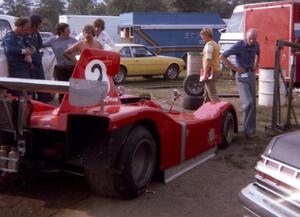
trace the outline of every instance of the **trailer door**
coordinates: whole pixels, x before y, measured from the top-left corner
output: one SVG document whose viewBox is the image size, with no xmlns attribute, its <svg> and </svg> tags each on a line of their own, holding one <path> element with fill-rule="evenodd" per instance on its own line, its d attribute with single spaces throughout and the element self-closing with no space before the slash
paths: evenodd
<svg viewBox="0 0 300 217">
<path fill-rule="evenodd" d="M 292 38 L 291 32 L 292 12 L 292 4 L 282 4 L 278 5 L 260 6 L 252 8 L 247 8 L 245 11 L 245 32 L 251 28 L 256 28 L 258 31 L 258 41 L 260 45 L 260 68 L 274 68 L 275 64 L 275 46 L 277 40 L 291 40 Z M 286 74 L 286 77 L 289 77 L 289 63 L 290 59 L 289 50 L 288 48 L 284 48 L 281 53 L 281 68 L 285 70 Z"/>
</svg>

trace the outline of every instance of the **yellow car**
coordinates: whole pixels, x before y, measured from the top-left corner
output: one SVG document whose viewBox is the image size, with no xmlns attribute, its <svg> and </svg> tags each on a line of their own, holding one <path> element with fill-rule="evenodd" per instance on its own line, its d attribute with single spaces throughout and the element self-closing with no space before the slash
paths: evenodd
<svg viewBox="0 0 300 217">
<path fill-rule="evenodd" d="M 149 77 L 156 75 L 163 75 L 165 79 L 170 79 L 172 80 L 178 77 L 179 73 L 183 71 L 185 64 L 182 59 L 173 57 L 157 55 L 150 50 L 144 46 L 139 44 L 115 44 L 115 50 L 119 53 L 121 58 L 120 63 L 120 70 L 118 74 L 114 76 L 114 80 L 117 84 L 121 83 L 125 81 L 126 77 L 134 76 L 138 76 Z"/>
</svg>

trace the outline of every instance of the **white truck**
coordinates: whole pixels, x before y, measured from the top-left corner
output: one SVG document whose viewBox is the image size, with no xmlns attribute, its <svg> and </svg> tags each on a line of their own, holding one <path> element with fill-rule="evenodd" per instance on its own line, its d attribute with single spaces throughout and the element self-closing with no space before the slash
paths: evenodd
<svg viewBox="0 0 300 217">
<path fill-rule="evenodd" d="M 8 75 L 8 67 L 6 57 L 4 54 L 4 50 L 2 46 L 1 47 L 2 41 L 2 39 L 9 30 L 10 32 L 13 28 L 16 17 L 7 15 L 1 15 L 0 13 L 0 76 L 5 77 L 9 76 Z M 53 52 L 51 48 L 45 48 L 43 57 L 42 61 L 46 79 L 51 80 L 53 80 L 53 75 L 54 65 L 56 64 L 56 60 Z"/>
<path fill-rule="evenodd" d="M 61 23 L 65 23 L 69 24 L 71 32 L 71 36 L 75 37 L 82 32 L 83 27 L 88 24 L 92 25 L 94 21 L 98 18 L 100 18 L 104 20 L 105 24 L 105 30 L 110 36 L 114 43 L 118 43 L 122 42 L 121 39 L 119 32 L 119 26 L 121 23 L 121 17 L 119 16 L 104 16 L 84 15 L 60 15 L 59 18 L 59 22 Z"/>
<path fill-rule="evenodd" d="M 222 53 L 229 48 L 238 41 L 245 39 L 244 38 L 244 5 L 239 5 L 234 8 L 231 18 L 228 21 L 227 26 L 223 31 L 220 37 L 219 46 L 220 44 L 220 52 Z M 230 60 L 234 65 L 236 61 L 235 56 L 229 56 Z M 221 69 L 224 69 L 223 65 L 222 65 Z"/>
</svg>

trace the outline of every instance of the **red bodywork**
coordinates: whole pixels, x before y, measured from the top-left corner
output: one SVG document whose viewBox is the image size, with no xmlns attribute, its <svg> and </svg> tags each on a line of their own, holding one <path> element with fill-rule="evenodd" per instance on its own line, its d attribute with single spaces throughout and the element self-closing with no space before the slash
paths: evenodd
<svg viewBox="0 0 300 217">
<path fill-rule="evenodd" d="M 300 1 L 281 1 L 277 2 L 269 2 L 245 5 L 245 28 L 244 32 L 251 28 L 256 28 L 258 31 L 258 41 L 260 45 L 260 68 L 274 68 L 275 64 L 275 47 L 277 40 L 284 40 L 294 42 L 299 42 L 300 38 Z M 290 77 L 290 67 L 292 63 L 291 58 L 294 54 L 289 47 L 284 47 L 281 52 L 280 61 L 281 59 L 280 66 L 285 72 L 285 76 L 288 80 Z M 297 59 L 296 64 L 295 79 L 296 83 L 300 81 L 300 56 L 298 51 L 295 58 Z"/>
<path fill-rule="evenodd" d="M 221 143 L 221 130 L 222 114 L 227 111 L 231 111 L 236 118 L 234 109 L 231 104 L 224 102 L 220 102 L 215 104 L 207 103 L 193 113 L 182 113 L 173 111 L 169 112 L 164 111 L 160 105 L 151 100 L 142 100 L 126 104 L 122 103 L 120 99 L 112 78 L 119 70 L 119 57 L 118 53 L 90 49 L 84 50 L 72 76 L 76 78 L 86 79 L 86 67 L 88 63 L 95 59 L 102 61 L 105 65 L 107 69 L 107 75 L 110 88 L 105 101 L 104 112 L 100 114 L 100 106 L 86 107 L 79 107 L 71 106 L 68 101 L 68 95 L 66 94 L 61 105 L 57 107 L 33 101 L 34 108 L 32 113 L 30 129 L 43 129 L 67 132 L 67 123 L 68 115 L 75 114 L 90 116 L 101 116 L 109 119 L 108 132 L 112 132 L 123 127 L 137 123 L 146 123 L 147 126 L 152 126 L 151 133 L 156 134 L 155 137 L 160 148 L 160 168 L 163 170 L 179 164 L 212 148 Z M 212 137 L 209 137 L 211 131 L 213 131 Z M 184 160 L 182 156 L 184 151 Z"/>
</svg>

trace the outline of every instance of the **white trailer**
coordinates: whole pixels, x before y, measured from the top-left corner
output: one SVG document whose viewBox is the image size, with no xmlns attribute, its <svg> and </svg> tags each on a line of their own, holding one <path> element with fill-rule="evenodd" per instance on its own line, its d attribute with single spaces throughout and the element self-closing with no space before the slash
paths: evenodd
<svg viewBox="0 0 300 217">
<path fill-rule="evenodd" d="M 95 19 L 100 18 L 104 20 L 105 24 L 105 30 L 110 36 L 114 42 L 115 43 L 119 43 L 122 41 L 121 40 L 118 29 L 121 22 L 121 17 L 119 16 L 103 16 L 83 15 L 60 15 L 59 18 L 59 22 L 61 23 L 65 23 L 69 24 L 72 36 L 75 37 L 82 32 L 83 27 L 87 24 L 91 24 L 92 25 Z"/>
</svg>

